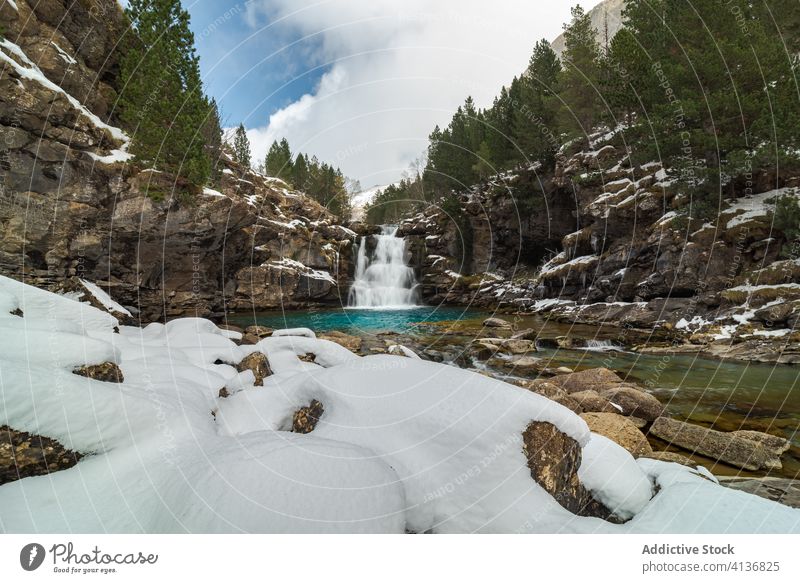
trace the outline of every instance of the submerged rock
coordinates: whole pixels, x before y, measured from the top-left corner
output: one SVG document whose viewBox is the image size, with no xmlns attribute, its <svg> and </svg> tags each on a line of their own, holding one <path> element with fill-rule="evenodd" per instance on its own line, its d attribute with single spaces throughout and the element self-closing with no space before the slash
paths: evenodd
<svg viewBox="0 0 800 583">
<path fill-rule="evenodd" d="M 758 432 L 744 432 L 748 437 L 743 437 L 736 432 L 726 433 L 680 421 L 663 417 L 656 419 L 649 430 L 649 434 L 671 444 L 695 453 L 741 468 L 755 471 L 781 469 L 782 465 L 780 457 L 789 447 L 788 441 L 774 436 L 754 437 Z"/>
<path fill-rule="evenodd" d="M 483 320 L 483 326 L 487 327 L 506 328 L 512 328 L 512 324 L 509 322 L 500 318 L 492 317 Z"/>
</svg>

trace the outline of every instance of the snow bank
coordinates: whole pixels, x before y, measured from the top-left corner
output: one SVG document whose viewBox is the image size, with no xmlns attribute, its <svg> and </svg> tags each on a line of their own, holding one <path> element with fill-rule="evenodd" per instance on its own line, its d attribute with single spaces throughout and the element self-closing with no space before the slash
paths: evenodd
<svg viewBox="0 0 800 583">
<path fill-rule="evenodd" d="M 390 355 L 359 357 L 334 342 L 316 339 L 309 330 L 284 330 L 252 346 L 238 346 L 209 320 L 189 318 L 139 328 L 122 326 L 114 333 L 115 318 L 90 306 L 0 277 L 0 424 L 54 438 L 86 456 L 74 467 L 46 476 L 31 477 L 0 486 L 0 532 L 545 532 L 800 532 L 800 511 L 722 487 L 681 466 L 650 460 L 635 460 L 618 445 L 591 433 L 583 420 L 564 407 L 530 391 L 450 366 Z M 623 525 L 572 515 L 531 479 L 521 435 L 531 420 L 550 422 L 584 448 L 578 476 L 593 495 L 629 521 Z M 72 374 L 74 365 L 117 361 L 125 377 L 122 383 L 103 382 Z M 325 408 L 311 434 L 290 433 L 296 411 L 317 399 Z M 234 365 L 256 350 L 266 355 L 273 372 L 256 388 L 252 371 L 237 371 Z M 228 387 L 231 397 L 219 398 L 221 388 Z M 22 308 L 23 318 L 8 313 Z"/>
</svg>

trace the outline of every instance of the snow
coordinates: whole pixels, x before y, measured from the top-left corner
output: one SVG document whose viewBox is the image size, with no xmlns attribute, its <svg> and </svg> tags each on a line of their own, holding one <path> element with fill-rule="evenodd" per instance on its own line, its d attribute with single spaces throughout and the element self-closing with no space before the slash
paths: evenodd
<svg viewBox="0 0 800 583">
<path fill-rule="evenodd" d="M 118 128 L 108 125 L 85 107 L 76 99 L 46 77 L 41 71 L 38 66 L 29 59 L 21 48 L 7 39 L 1 39 L 0 46 L 6 49 L 19 58 L 23 62 L 23 66 L 0 50 L 0 59 L 14 68 L 21 77 L 33 80 L 51 90 L 64 95 L 68 101 L 97 127 L 108 131 L 115 139 L 126 144 L 130 139 Z"/>
<path fill-rule="evenodd" d="M 312 338 L 317 338 L 314 332 L 308 328 L 292 328 L 290 329 L 280 329 L 273 332 L 272 336 L 277 337 L 296 336 Z"/>
<path fill-rule="evenodd" d="M 55 47 L 61 58 L 66 62 L 71 65 L 78 63 L 74 58 L 67 53 L 58 45 L 54 42 L 50 40 L 50 44 Z"/>
<path fill-rule="evenodd" d="M 542 277 L 550 276 L 564 271 L 568 271 L 575 267 L 591 265 L 599 261 L 599 257 L 596 255 L 590 255 L 588 256 L 581 256 L 564 263 L 550 267 L 546 269 L 544 268 L 539 272 L 539 276 Z"/>
<path fill-rule="evenodd" d="M 782 196 L 790 194 L 796 195 L 795 189 L 791 188 L 783 188 L 740 198 L 735 200 L 725 209 L 721 213 L 721 218 L 726 216 L 735 215 L 727 221 L 726 228 L 730 229 L 755 219 L 767 217 L 774 209 L 774 204 L 776 200 Z"/>
<path fill-rule="evenodd" d="M 74 468 L 0 485 L 1 532 L 232 532 L 579 532 L 800 532 L 800 512 L 742 492 L 726 489 L 682 466 L 651 460 L 635 460 L 621 447 L 591 432 L 579 416 L 547 398 L 491 378 L 450 366 L 392 355 L 357 356 L 336 343 L 318 339 L 307 329 L 282 330 L 254 345 L 236 346 L 227 333 L 203 318 L 184 318 L 139 328 L 123 326 L 114 334 L 115 319 L 99 309 L 0 277 L 0 423 L 53 438 L 86 455 Z M 532 420 L 549 422 L 582 446 L 581 482 L 629 523 L 619 525 L 571 514 L 531 479 L 521 435 Z M 75 365 L 117 361 L 124 375 L 124 383 L 101 382 L 71 373 Z M 324 411 L 311 434 L 290 433 L 294 413 L 315 399 L 323 404 Z M 274 373 L 256 388 L 252 371 L 238 372 L 233 365 L 256 350 L 265 354 Z M 227 399 L 217 396 L 224 386 L 232 393 Z M 7 314 L 18 307 L 24 309 L 24 317 Z"/>
<path fill-rule="evenodd" d="M 95 284 L 83 279 L 79 279 L 80 283 L 86 288 L 88 292 L 100 302 L 104 307 L 113 312 L 117 312 L 127 316 L 132 316 L 132 314 L 125 308 L 116 302 L 105 292 Z"/>
<path fill-rule="evenodd" d="M 601 502 L 616 515 L 624 519 L 632 518 L 644 508 L 652 497 L 652 486 L 646 474 L 638 465 L 630 453 L 605 437 L 597 434 L 592 434 L 590 441 L 582 450 L 582 462 L 578 472 L 579 479 L 597 500 Z"/>
<path fill-rule="evenodd" d="M 302 275 L 309 278 L 326 281 L 336 286 L 336 281 L 330 273 L 326 271 L 318 270 L 313 269 L 300 262 L 287 258 L 283 258 L 277 261 L 270 261 L 265 265 L 278 269 L 291 270 L 299 272 Z"/>
<path fill-rule="evenodd" d="M 216 190 L 206 187 L 204 187 L 203 192 L 204 195 L 216 197 L 220 197 L 225 198 L 224 194 Z"/>
</svg>

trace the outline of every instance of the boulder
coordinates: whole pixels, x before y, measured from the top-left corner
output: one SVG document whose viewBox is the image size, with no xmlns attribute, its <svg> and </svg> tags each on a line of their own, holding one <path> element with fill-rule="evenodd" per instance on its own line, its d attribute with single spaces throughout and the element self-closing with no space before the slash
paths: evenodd
<svg viewBox="0 0 800 583">
<path fill-rule="evenodd" d="M 602 396 L 596 390 L 585 390 L 569 394 L 571 398 L 575 400 L 585 412 L 596 412 L 619 413 L 618 409 L 612 405 L 608 399 Z"/>
<path fill-rule="evenodd" d="M 617 522 L 609 510 L 594 499 L 578 479 L 578 469 L 582 461 L 581 447 L 575 440 L 560 431 L 553 425 L 547 422 L 532 421 L 523 433 L 523 449 L 533 480 L 554 498 L 562 507 L 580 516 L 593 516 Z"/>
<path fill-rule="evenodd" d="M 89 365 L 76 368 L 72 371 L 74 374 L 87 377 L 98 381 L 120 383 L 124 381 L 123 373 L 117 364 L 110 362 L 107 362 L 95 365 Z"/>
<path fill-rule="evenodd" d="M 531 340 L 535 341 L 538 337 L 538 333 L 536 330 L 528 328 L 517 332 L 511 336 L 511 339 L 516 340 Z"/>
<path fill-rule="evenodd" d="M 634 416 L 651 422 L 664 414 L 665 408 L 655 397 L 639 389 L 632 386 L 622 386 L 617 388 L 606 390 L 600 393 L 601 395 L 620 408 L 623 415 Z"/>
<path fill-rule="evenodd" d="M 297 433 L 301 433 L 306 434 L 312 432 L 315 428 L 324 411 L 324 406 L 317 400 L 315 399 L 310 402 L 308 406 L 298 409 L 293 415 L 291 431 Z"/>
<path fill-rule="evenodd" d="M 755 471 L 782 469 L 780 455 L 786 450 L 782 444 L 777 448 L 768 446 L 766 438 L 762 443 L 754 438 L 745 438 L 735 432 L 727 433 L 664 417 L 660 417 L 653 422 L 648 434 L 680 448 L 744 469 Z M 746 432 L 749 434 L 758 432 Z"/>
<path fill-rule="evenodd" d="M 752 494 L 795 508 L 800 508 L 800 480 L 775 477 L 762 477 L 758 478 L 742 477 L 724 477 L 719 477 L 720 485 Z"/>
<path fill-rule="evenodd" d="M 319 336 L 319 338 L 337 343 L 338 344 L 357 354 L 360 352 L 363 342 L 362 338 L 344 333 L 339 331 L 330 331 Z"/>
<path fill-rule="evenodd" d="M 483 320 L 483 326 L 487 327 L 506 328 L 512 328 L 512 324 L 509 322 L 500 318 L 492 317 Z"/>
<path fill-rule="evenodd" d="M 539 379 L 533 380 L 517 380 L 513 381 L 516 385 L 559 403 L 576 413 L 580 414 L 583 410 L 578 402 L 562 388 L 546 380 Z"/>
<path fill-rule="evenodd" d="M 602 435 L 615 442 L 627 450 L 636 458 L 652 452 L 652 449 L 644 434 L 627 418 L 619 414 L 598 412 L 588 412 L 580 415 L 586 422 L 592 432 Z"/>
<path fill-rule="evenodd" d="M 262 339 L 271 336 L 273 332 L 273 328 L 268 327 L 259 325 L 252 325 L 245 328 L 244 333 L 248 335 L 252 335 L 260 339 Z"/>
<path fill-rule="evenodd" d="M 240 372 L 247 370 L 251 370 L 255 377 L 254 385 L 259 386 L 263 386 L 263 379 L 273 374 L 267 358 L 263 353 L 257 351 L 252 353 L 240 361 L 236 368 Z"/>
<path fill-rule="evenodd" d="M 72 467 L 81 459 L 81 454 L 68 450 L 56 440 L 22 431 L 15 430 L 7 426 L 0 426 L 0 485 L 31 476 L 47 475 L 52 472 Z"/>
<path fill-rule="evenodd" d="M 619 376 L 612 371 L 606 368 L 595 368 L 564 375 L 559 375 L 551 380 L 558 384 L 570 393 L 588 390 L 593 390 L 599 393 L 603 391 L 619 386 L 623 381 Z"/>
<path fill-rule="evenodd" d="M 546 366 L 546 362 L 544 359 L 528 356 L 515 356 L 511 358 L 494 358 L 489 361 L 490 365 L 496 366 L 501 368 L 510 369 L 519 373 L 523 373 L 543 370 Z"/>
</svg>

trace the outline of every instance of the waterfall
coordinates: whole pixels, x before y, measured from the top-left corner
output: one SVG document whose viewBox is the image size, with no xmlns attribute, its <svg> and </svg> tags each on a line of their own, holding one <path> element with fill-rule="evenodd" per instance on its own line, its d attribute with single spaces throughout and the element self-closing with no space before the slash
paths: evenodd
<svg viewBox="0 0 800 583">
<path fill-rule="evenodd" d="M 406 264 L 406 244 L 404 239 L 396 236 L 397 226 L 382 226 L 382 233 L 376 236 L 376 246 L 373 256 L 369 259 L 366 248 L 366 237 L 362 237 L 358 250 L 354 283 L 349 291 L 348 306 L 359 308 L 407 308 L 416 306 L 416 281 L 413 269 Z"/>
</svg>

